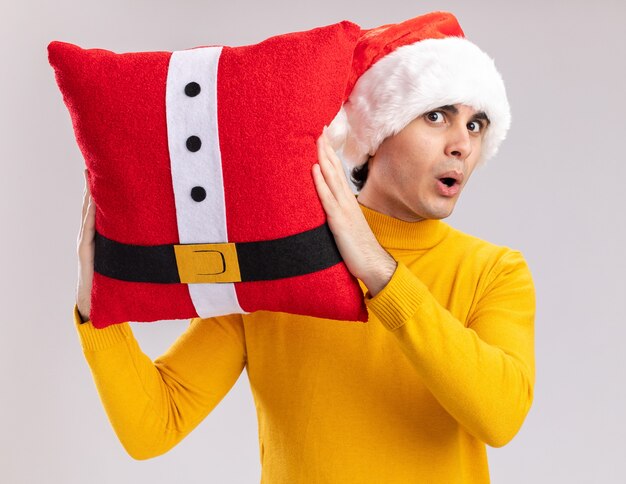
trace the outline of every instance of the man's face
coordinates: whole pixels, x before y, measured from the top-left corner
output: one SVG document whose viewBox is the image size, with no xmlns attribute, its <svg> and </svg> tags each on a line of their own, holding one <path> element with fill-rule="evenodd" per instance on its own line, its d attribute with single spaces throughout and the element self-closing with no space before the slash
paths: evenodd
<svg viewBox="0 0 626 484">
<path fill-rule="evenodd" d="M 435 109 L 415 119 L 399 133 L 384 140 L 375 155 L 370 158 L 368 178 L 358 197 L 360 202 L 369 208 L 405 221 L 418 221 L 424 219 L 443 219 L 451 214 L 461 192 L 480 158 L 483 137 L 489 123 L 486 116 L 465 105 L 457 104 Z"/>
</svg>

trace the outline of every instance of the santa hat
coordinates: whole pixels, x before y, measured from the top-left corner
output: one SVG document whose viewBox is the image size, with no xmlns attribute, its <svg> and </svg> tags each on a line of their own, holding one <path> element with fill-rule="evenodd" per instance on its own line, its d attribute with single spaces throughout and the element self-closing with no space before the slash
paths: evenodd
<svg viewBox="0 0 626 484">
<path fill-rule="evenodd" d="M 491 58 L 466 38 L 456 18 L 448 12 L 434 12 L 397 24 L 391 24 L 363 31 L 354 53 L 351 77 L 348 83 L 344 104 L 326 132 L 332 146 L 339 151 L 345 166 L 349 171 L 367 161 L 369 155 L 373 155 L 384 139 L 397 133 L 418 116 L 444 105 L 465 104 L 485 113 L 490 121 L 484 140 L 480 164 L 495 155 L 509 128 L 511 117 L 503 81 Z"/>
</svg>

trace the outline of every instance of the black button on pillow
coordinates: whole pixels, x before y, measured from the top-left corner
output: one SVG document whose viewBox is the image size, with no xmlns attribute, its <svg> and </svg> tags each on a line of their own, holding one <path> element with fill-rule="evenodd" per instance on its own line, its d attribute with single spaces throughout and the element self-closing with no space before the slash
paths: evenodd
<svg viewBox="0 0 626 484">
<path fill-rule="evenodd" d="M 185 87 L 185 94 L 190 97 L 194 97 L 196 96 L 200 93 L 201 89 L 200 85 L 196 82 L 189 82 Z"/>
<path fill-rule="evenodd" d="M 187 149 L 192 152 L 196 152 L 200 150 L 202 144 L 200 138 L 197 136 L 191 136 L 187 139 L 186 143 Z"/>
<path fill-rule="evenodd" d="M 199 202 L 203 201 L 206 197 L 206 191 L 203 187 L 197 186 L 191 190 L 191 196 L 194 201 Z"/>
</svg>

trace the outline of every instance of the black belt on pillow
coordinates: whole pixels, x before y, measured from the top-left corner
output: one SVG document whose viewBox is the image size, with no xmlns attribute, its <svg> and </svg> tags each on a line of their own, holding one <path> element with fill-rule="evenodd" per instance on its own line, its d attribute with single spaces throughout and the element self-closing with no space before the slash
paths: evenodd
<svg viewBox="0 0 626 484">
<path fill-rule="evenodd" d="M 132 282 L 171 283 L 224 283 L 273 280 L 313 273 L 330 267 L 342 261 L 331 231 L 326 223 L 314 229 L 282 238 L 264 241 L 233 243 L 162 245 L 146 246 L 121 243 L 107 238 L 96 232 L 94 270 L 107 277 Z"/>
</svg>

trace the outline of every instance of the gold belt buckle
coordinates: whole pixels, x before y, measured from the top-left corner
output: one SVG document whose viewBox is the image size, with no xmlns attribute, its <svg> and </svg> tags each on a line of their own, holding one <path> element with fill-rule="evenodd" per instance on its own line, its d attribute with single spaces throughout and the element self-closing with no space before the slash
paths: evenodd
<svg viewBox="0 0 626 484">
<path fill-rule="evenodd" d="M 174 245 L 175 255 L 181 283 L 225 283 L 240 282 L 241 278 L 235 243 L 217 243 L 215 244 L 188 244 Z"/>
</svg>

